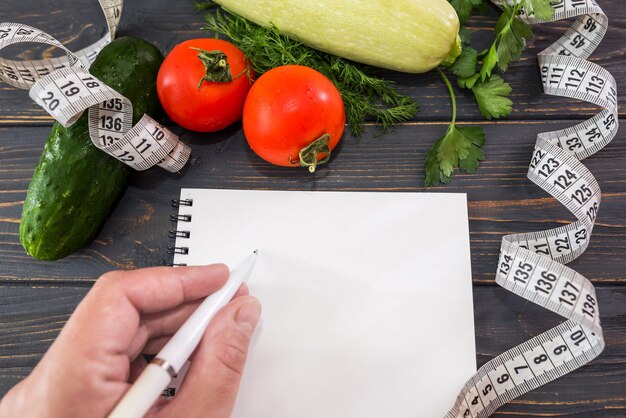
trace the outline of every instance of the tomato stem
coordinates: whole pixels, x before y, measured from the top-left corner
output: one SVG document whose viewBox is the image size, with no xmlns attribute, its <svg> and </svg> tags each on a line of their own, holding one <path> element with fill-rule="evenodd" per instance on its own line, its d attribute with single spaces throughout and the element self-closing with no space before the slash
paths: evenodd
<svg viewBox="0 0 626 418">
<path fill-rule="evenodd" d="M 299 155 L 299 162 L 302 167 L 308 167 L 310 173 L 314 173 L 318 164 L 319 165 L 325 163 L 330 160 L 331 151 L 329 146 L 330 136 L 329 134 L 325 134 L 300 150 Z M 327 154 L 320 160 L 318 160 L 318 153 L 322 153 Z"/>
<path fill-rule="evenodd" d="M 227 59 L 226 55 L 223 51 L 217 50 L 208 51 L 198 48 L 190 48 L 199 51 L 198 57 L 203 64 L 206 71 L 204 76 L 200 80 L 198 84 L 198 89 L 200 89 L 203 81 L 223 83 L 231 82 L 233 79 Z"/>
</svg>

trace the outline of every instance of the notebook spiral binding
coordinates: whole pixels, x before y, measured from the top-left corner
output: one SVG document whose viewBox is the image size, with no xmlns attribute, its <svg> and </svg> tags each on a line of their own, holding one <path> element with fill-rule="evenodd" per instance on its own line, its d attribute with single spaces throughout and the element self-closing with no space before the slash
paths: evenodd
<svg viewBox="0 0 626 418">
<path fill-rule="evenodd" d="M 175 240 L 178 238 L 189 239 L 191 234 L 190 230 L 182 230 L 174 229 L 169 231 L 169 238 Z M 189 248 L 184 246 L 179 247 L 175 246 L 167 246 L 167 254 L 172 255 L 178 254 L 181 255 L 187 255 L 189 252 Z M 174 222 L 178 224 L 182 222 L 191 222 L 191 215 L 178 213 L 170 215 L 170 221 Z M 185 206 L 189 207 L 193 206 L 193 199 L 173 199 L 171 204 L 173 208 L 179 208 Z M 186 263 L 170 263 L 169 266 L 186 266 Z"/>
<path fill-rule="evenodd" d="M 178 208 L 181 206 L 192 206 L 193 204 L 193 200 L 191 199 L 172 199 L 172 204 L 171 202 L 172 207 L 177 208 Z"/>
</svg>

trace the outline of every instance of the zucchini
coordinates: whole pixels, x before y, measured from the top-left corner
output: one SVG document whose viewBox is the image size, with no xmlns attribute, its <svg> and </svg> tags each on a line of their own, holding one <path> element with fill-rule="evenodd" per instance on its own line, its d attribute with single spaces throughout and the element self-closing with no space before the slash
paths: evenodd
<svg viewBox="0 0 626 418">
<path fill-rule="evenodd" d="M 66 128 L 55 122 L 29 186 L 23 208 L 19 232 L 19 238 L 26 252 L 33 257 L 44 260 L 54 260 L 65 257 L 81 248 L 91 241 L 107 218 L 126 187 L 130 169 L 124 164 L 95 147 L 91 141 L 88 130 L 88 112 L 84 112 L 77 122 Z M 156 90 L 156 78 L 163 56 L 156 47 L 141 39 L 130 37 L 122 37 L 113 41 L 102 50 L 90 68 L 92 74 L 133 102 L 133 123 L 137 122 L 145 112 L 154 116 L 160 108 Z"/>
<path fill-rule="evenodd" d="M 275 25 L 280 32 L 313 48 L 355 61 L 379 67 L 410 73 L 421 73 L 431 70 L 443 62 L 452 64 L 461 51 L 460 45 L 458 16 L 447 0 L 340 0 L 215 0 L 224 8 L 262 26 Z"/>
</svg>

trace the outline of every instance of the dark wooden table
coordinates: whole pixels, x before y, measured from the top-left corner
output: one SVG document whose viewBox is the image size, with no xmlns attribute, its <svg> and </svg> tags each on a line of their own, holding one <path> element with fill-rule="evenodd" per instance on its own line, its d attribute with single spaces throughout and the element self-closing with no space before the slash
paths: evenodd
<svg viewBox="0 0 626 418">
<path fill-rule="evenodd" d="M 248 189 L 422 191 L 424 154 L 445 129 L 451 111 L 445 88 L 434 74 L 416 75 L 381 72 L 421 104 L 421 111 L 412 123 L 403 124 L 382 138 L 376 138 L 377 126 L 369 126 L 360 143 L 347 136 L 332 161 L 313 176 L 302 170 L 290 170 L 266 165 L 247 148 L 239 124 L 215 135 L 199 135 L 177 130 L 194 149 L 190 167 L 181 174 L 169 174 L 157 169 L 137 174 L 109 220 L 91 246 L 65 259 L 54 263 L 32 260 L 23 250 L 17 236 L 23 199 L 52 120 L 28 98 L 27 93 L 0 84 L 0 396 L 27 375 L 45 352 L 80 299 L 100 274 L 113 269 L 128 269 L 165 264 L 171 261 L 167 255 L 170 203 L 182 187 L 204 187 Z M 469 96 L 459 98 L 459 115 L 464 123 L 484 126 L 487 134 L 486 157 L 477 175 L 456 175 L 451 185 L 434 189 L 439 192 L 461 192 L 468 193 L 473 270 L 477 360 L 479 366 L 503 351 L 559 323 L 561 319 L 497 286 L 493 279 L 501 237 L 505 234 L 541 230 L 571 222 L 573 218 L 566 209 L 526 179 L 526 171 L 537 133 L 570 126 L 594 115 L 597 109 L 588 103 L 542 95 L 535 55 L 565 31 L 568 21 L 536 27 L 536 36 L 519 63 L 515 63 L 505 77 L 514 88 L 515 112 L 505 121 L 485 123 Z M 611 145 L 585 163 L 596 176 L 603 191 L 603 203 L 588 251 L 571 266 L 592 280 L 597 289 L 607 346 L 603 354 L 590 364 L 503 407 L 495 416 L 545 416 L 626 417 L 626 135 L 623 128 Z M 104 33 L 104 22 L 95 0 L 42 2 L 29 0 L 0 2 L 1 20 L 27 23 L 48 31 L 74 50 L 93 42 Z M 141 36 L 167 51 L 182 40 L 205 35 L 202 16 L 194 12 L 191 1 L 127 1 L 119 34 Z M 609 33 L 591 60 L 607 68 L 621 84 L 626 78 L 623 56 L 626 51 L 626 10 L 619 0 L 601 0 L 601 5 L 612 20 Z M 470 28 L 486 41 L 497 15 L 494 11 L 471 21 Z M 20 56 L 34 59 L 32 50 Z M 626 103 L 623 95 L 620 100 L 622 109 Z"/>
</svg>

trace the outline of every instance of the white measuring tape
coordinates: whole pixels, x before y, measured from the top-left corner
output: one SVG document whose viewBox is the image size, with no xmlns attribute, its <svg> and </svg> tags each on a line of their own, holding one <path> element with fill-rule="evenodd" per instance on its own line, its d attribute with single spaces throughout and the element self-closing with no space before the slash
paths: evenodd
<svg viewBox="0 0 626 418">
<path fill-rule="evenodd" d="M 594 0 L 560 0 L 553 5 L 555 12 L 553 20 L 577 17 L 576 21 L 564 36 L 538 55 L 544 91 L 548 94 L 579 99 L 601 106 L 604 110 L 589 120 L 567 129 L 539 134 L 528 173 L 528 178 L 553 196 L 573 213 L 579 221 L 566 226 L 539 232 L 504 236 L 495 279 L 498 284 L 530 301 L 565 317 L 567 321 L 496 357 L 485 364 L 468 380 L 446 418 L 487 417 L 502 405 L 587 363 L 599 355 L 604 347 L 599 310 L 594 287 L 586 278 L 562 264 L 574 260 L 587 248 L 601 200 L 600 189 L 594 177 L 580 161 L 605 147 L 616 135 L 618 128 L 617 93 L 615 80 L 606 70 L 586 60 L 600 43 L 608 28 L 608 19 Z M 539 22 L 532 16 L 525 15 L 524 19 L 531 23 Z"/>
<path fill-rule="evenodd" d="M 504 236 L 496 276 L 497 283 L 520 296 L 567 318 L 564 323 L 490 360 L 467 382 L 446 418 L 487 417 L 500 406 L 587 363 L 600 354 L 604 345 L 595 288 L 586 278 L 562 264 L 574 260 L 587 248 L 600 203 L 600 189 L 592 175 L 579 161 L 604 148 L 614 137 L 618 128 L 617 93 L 615 80 L 606 70 L 586 60 L 597 47 L 607 31 L 608 19 L 594 0 L 561 0 L 554 4 L 554 20 L 577 17 L 576 21 L 563 37 L 538 55 L 544 89 L 547 94 L 580 99 L 600 106 L 605 109 L 589 120 L 568 129 L 539 134 L 528 174 L 529 179 L 560 201 L 577 217 L 578 221 L 566 226 L 540 232 Z M 106 86 L 86 70 L 102 48 L 114 38 L 124 0 L 99 0 L 105 14 L 109 31 L 104 37 L 92 45 L 74 54 L 48 34 L 26 25 L 7 23 L 0 24 L 0 49 L 19 42 L 38 42 L 62 48 L 67 57 L 25 62 L 0 59 L 0 79 L 15 87 L 31 90 L 30 96 L 64 126 L 69 126 L 88 108 L 90 135 L 96 146 L 140 171 L 156 164 L 171 171 L 181 170 L 191 151 L 176 136 L 146 115 L 132 128 L 132 105 L 127 99 Z M 537 23 L 533 16 L 526 16 L 528 22 Z"/>
<path fill-rule="evenodd" d="M 177 136 L 147 115 L 143 116 L 136 125 L 132 126 L 133 104 L 126 98 L 89 73 L 87 69 L 103 47 L 110 43 L 114 36 L 121 16 L 123 0 L 98 0 L 106 17 L 108 31 L 103 38 L 74 54 L 53 37 L 42 31 L 27 25 L 12 23 L 0 23 L 0 49 L 18 43 L 42 43 L 61 48 L 67 54 L 63 57 L 33 61 L 17 61 L 0 58 L 0 80 L 20 89 L 30 89 L 29 96 L 64 127 L 70 126 L 89 108 L 89 131 L 92 142 L 98 148 L 137 170 L 144 170 L 156 165 L 172 172 L 180 171 L 189 159 L 191 149 L 179 140 Z"/>
</svg>

